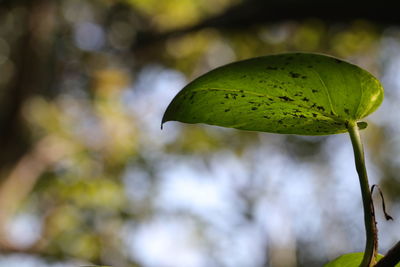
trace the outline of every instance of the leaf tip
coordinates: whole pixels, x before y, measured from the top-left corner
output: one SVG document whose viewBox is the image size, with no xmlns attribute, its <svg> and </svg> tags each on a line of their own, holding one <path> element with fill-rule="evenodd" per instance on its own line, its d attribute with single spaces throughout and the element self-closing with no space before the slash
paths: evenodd
<svg viewBox="0 0 400 267">
<path fill-rule="evenodd" d="M 166 113 L 168 112 L 165 112 L 162 118 L 161 122 L 160 129 L 163 130 L 163 127 L 164 123 L 168 121 L 167 117 L 166 119 Z"/>
<path fill-rule="evenodd" d="M 166 123 L 168 121 L 170 121 L 166 118 L 165 113 L 164 115 L 161 122 L 160 129 L 163 130 L 163 126 L 165 122 Z"/>
</svg>

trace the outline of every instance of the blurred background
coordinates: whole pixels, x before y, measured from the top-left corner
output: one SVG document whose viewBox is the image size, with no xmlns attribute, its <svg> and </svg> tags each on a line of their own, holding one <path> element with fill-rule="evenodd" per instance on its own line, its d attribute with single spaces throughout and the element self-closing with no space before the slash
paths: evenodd
<svg viewBox="0 0 400 267">
<path fill-rule="evenodd" d="M 381 254 L 400 239 L 399 223 L 400 213 L 400 111 L 400 18 L 389 2 L 371 6 L 365 3 L 347 1 L 273 0 L 57 0 L 0 0 L 0 266 L 71 267 L 97 264 L 118 267 L 318 267 L 342 253 L 364 251 L 364 230 L 361 197 L 349 138 L 345 134 L 321 137 L 308 137 L 249 132 L 202 125 L 186 125 L 171 121 L 160 130 L 161 115 L 176 93 L 188 82 L 211 69 L 236 60 L 286 51 L 305 51 L 331 54 L 362 66 L 378 77 L 385 86 L 385 99 L 380 109 L 368 118 L 369 127 L 362 133 L 365 144 L 370 183 L 378 183 L 384 192 L 388 211 L 396 220 L 389 222 L 384 221 L 379 198 L 375 198 Z"/>
</svg>

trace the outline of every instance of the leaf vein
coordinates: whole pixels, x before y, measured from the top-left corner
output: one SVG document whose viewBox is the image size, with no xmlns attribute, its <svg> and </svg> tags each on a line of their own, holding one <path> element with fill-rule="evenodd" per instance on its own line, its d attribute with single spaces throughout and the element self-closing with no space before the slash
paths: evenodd
<svg viewBox="0 0 400 267">
<path fill-rule="evenodd" d="M 331 97 L 330 92 L 327 87 L 325 83 L 320 75 L 317 71 L 313 70 L 312 70 L 317 76 L 323 86 L 324 89 L 327 95 L 331 110 L 334 114 L 337 114 L 334 109 L 332 104 L 332 100 Z"/>
<path fill-rule="evenodd" d="M 358 77 L 360 88 L 361 93 L 360 94 L 359 101 L 356 111 L 355 115 L 357 118 L 361 104 L 363 97 L 364 92 L 362 91 L 364 91 L 362 87 L 361 81 L 360 80 L 360 76 L 358 76 Z"/>
</svg>

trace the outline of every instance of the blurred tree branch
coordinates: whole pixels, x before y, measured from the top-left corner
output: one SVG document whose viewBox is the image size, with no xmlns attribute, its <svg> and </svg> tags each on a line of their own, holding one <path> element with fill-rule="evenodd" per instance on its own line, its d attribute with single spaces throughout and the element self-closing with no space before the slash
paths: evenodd
<svg viewBox="0 0 400 267">
<path fill-rule="evenodd" d="M 0 171 L 5 172 L 5 166 L 10 166 L 22 156 L 29 146 L 29 141 L 21 114 L 21 110 L 25 101 L 30 96 L 43 91 L 49 84 L 51 76 L 48 74 L 52 66 L 51 61 L 52 61 L 51 54 L 56 23 L 55 22 L 55 14 L 56 2 L 48 0 L 27 0 L 25 1 L 17 1 L 13 4 L 9 3 L 8 9 L 17 8 L 23 5 L 27 6 L 24 17 L 18 17 L 22 25 L 23 33 L 12 50 L 12 58 L 16 72 L 13 79 L 7 89 L 2 98 L 2 111 L 0 115 L 0 146 L 2 150 L 0 154 Z"/>
<path fill-rule="evenodd" d="M 315 18 L 330 24 L 351 22 L 355 19 L 361 19 L 369 21 L 378 25 L 395 25 L 400 23 L 400 18 L 395 7 L 396 3 L 389 0 L 381 1 L 378 5 L 374 2 L 367 2 L 360 0 L 349 1 L 343 0 L 334 1 L 294 0 L 273 0 L 269 1 L 259 0 L 247 0 L 228 9 L 223 13 L 207 19 L 193 26 L 168 32 L 161 33 L 153 31 L 139 33 L 138 38 L 132 46 L 132 50 L 140 49 L 152 44 L 163 41 L 172 36 L 176 36 L 206 28 L 227 29 L 244 29 L 258 24 L 277 23 L 284 21 L 299 21 L 310 18 Z"/>
<path fill-rule="evenodd" d="M 27 197 L 35 185 L 40 175 L 50 167 L 54 163 L 63 157 L 67 149 L 62 141 L 51 137 L 46 137 L 36 143 L 31 152 L 23 156 L 10 173 L 10 175 L 1 183 L 0 190 L 0 251 L 3 251 L 4 249 L 12 251 L 21 249 L 15 247 L 8 242 L 6 235 L 8 219 L 12 218 L 21 202 Z M 36 251 L 36 248 L 42 239 L 39 239 L 39 241 L 28 248 L 22 249 L 28 251 Z M 44 226 L 44 231 L 47 229 Z"/>
</svg>

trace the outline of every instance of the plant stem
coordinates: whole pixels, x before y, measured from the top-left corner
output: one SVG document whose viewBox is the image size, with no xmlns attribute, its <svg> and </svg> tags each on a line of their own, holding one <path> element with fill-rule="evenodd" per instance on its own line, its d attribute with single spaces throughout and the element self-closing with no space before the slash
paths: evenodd
<svg viewBox="0 0 400 267">
<path fill-rule="evenodd" d="M 376 261 L 378 243 L 377 232 L 374 209 L 370 188 L 369 186 L 365 162 L 363 147 L 360 136 L 358 126 L 356 122 L 349 122 L 347 127 L 349 132 L 354 152 L 355 162 L 357 173 L 358 173 L 362 197 L 364 213 L 364 221 L 366 232 L 366 243 L 363 260 L 360 267 L 373 267 Z"/>
</svg>

